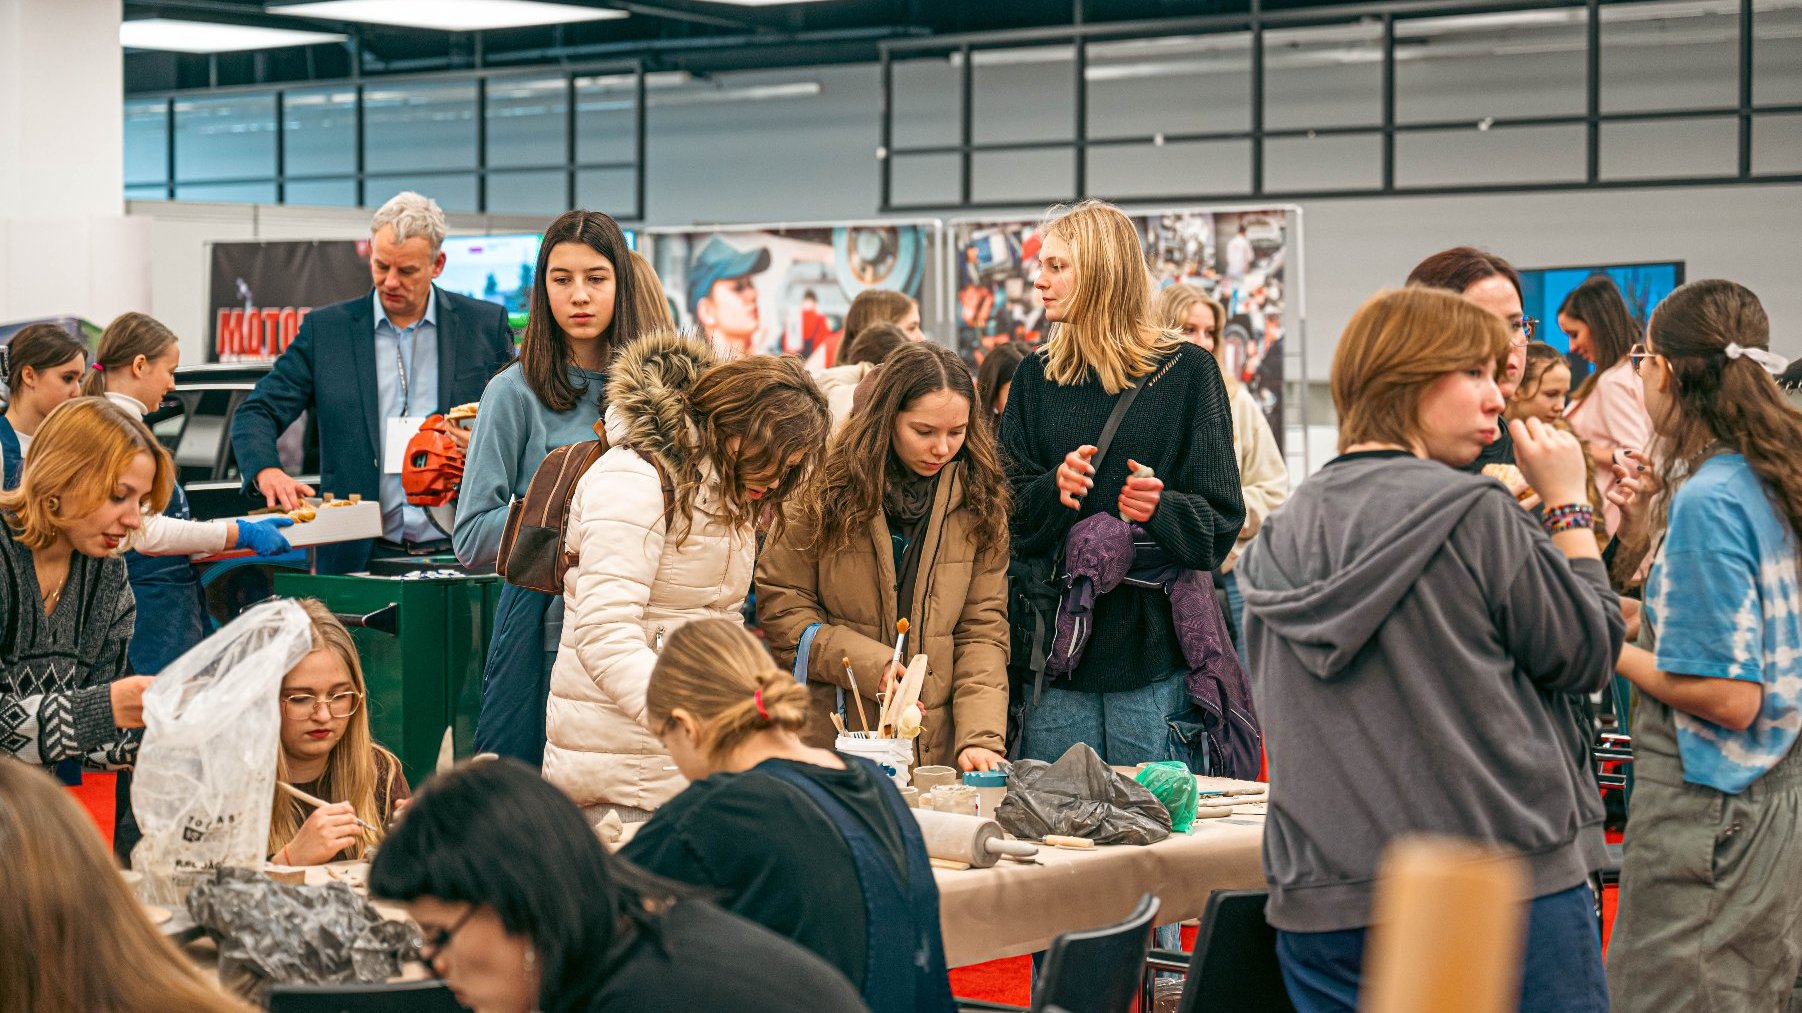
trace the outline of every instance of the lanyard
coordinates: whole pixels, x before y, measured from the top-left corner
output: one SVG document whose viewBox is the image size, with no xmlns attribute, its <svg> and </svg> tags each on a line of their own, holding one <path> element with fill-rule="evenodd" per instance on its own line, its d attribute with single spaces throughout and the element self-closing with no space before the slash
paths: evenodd
<svg viewBox="0 0 1802 1013">
<path fill-rule="evenodd" d="M 399 416 L 404 417 L 409 416 L 410 400 L 410 386 L 406 362 L 407 358 L 416 357 L 417 345 L 417 337 L 419 325 L 415 324 L 410 330 L 410 355 L 404 358 L 401 352 L 401 332 L 396 330 L 394 340 L 402 402 Z"/>
</svg>

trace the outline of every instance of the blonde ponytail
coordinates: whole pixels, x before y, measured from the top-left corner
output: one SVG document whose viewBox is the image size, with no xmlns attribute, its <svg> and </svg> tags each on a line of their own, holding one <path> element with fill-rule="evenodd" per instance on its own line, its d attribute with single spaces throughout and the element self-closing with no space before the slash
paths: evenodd
<svg viewBox="0 0 1802 1013">
<path fill-rule="evenodd" d="M 685 710 L 700 724 L 700 739 L 709 755 L 718 759 L 754 734 L 774 727 L 799 732 L 808 721 L 809 693 L 789 674 L 777 668 L 763 645 L 737 622 L 726 618 L 707 618 L 680 625 L 667 638 L 647 686 L 646 705 L 650 728 L 660 732 L 668 727 L 674 710 Z"/>
</svg>

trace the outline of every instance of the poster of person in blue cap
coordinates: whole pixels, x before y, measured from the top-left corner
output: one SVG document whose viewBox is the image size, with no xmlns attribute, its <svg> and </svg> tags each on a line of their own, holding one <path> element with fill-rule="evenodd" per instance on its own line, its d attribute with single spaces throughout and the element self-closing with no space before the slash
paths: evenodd
<svg viewBox="0 0 1802 1013">
<path fill-rule="evenodd" d="M 716 234 L 708 239 L 692 262 L 686 286 L 688 310 L 696 323 L 730 355 L 742 356 L 755 350 L 762 322 L 755 276 L 767 270 L 772 262 L 769 248 L 738 249 Z"/>
<path fill-rule="evenodd" d="M 677 306 L 678 325 L 707 333 L 724 356 L 761 353 L 798 355 L 814 367 L 831 366 L 850 302 L 862 291 L 873 288 L 897 290 L 920 301 L 927 272 L 927 252 L 935 245 L 927 226 L 896 223 L 876 223 L 731 230 L 647 230 L 647 254 Z"/>
</svg>

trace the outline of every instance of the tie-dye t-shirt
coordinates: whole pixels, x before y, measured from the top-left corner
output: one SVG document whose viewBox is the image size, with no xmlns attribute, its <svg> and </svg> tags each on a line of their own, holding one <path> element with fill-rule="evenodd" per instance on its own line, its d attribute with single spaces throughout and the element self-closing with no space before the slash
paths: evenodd
<svg viewBox="0 0 1802 1013">
<path fill-rule="evenodd" d="M 1752 726 L 1736 732 L 1673 709 L 1685 780 L 1737 795 L 1789 754 L 1802 727 L 1802 605 L 1798 600 L 1797 556 L 1787 521 L 1780 516 L 1742 454 L 1720 454 L 1709 459 L 1678 489 L 1670 506 L 1668 533 L 1648 579 L 1644 618 L 1656 634 L 1656 665 L 1662 672 L 1753 681 L 1764 684 L 1762 707 Z"/>
</svg>

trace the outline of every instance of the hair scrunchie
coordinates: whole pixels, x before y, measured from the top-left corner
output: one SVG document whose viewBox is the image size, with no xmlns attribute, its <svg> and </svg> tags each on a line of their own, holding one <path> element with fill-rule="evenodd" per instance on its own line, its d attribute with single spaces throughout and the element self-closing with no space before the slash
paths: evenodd
<svg viewBox="0 0 1802 1013">
<path fill-rule="evenodd" d="M 762 688 L 760 685 L 754 692 L 753 696 L 755 707 L 758 713 L 763 719 L 767 721 L 771 720 L 770 715 L 764 705 L 762 695 Z"/>
<path fill-rule="evenodd" d="M 1730 342 L 1723 351 L 1729 361 L 1746 358 L 1756 363 L 1772 374 L 1780 374 L 1788 368 L 1789 361 L 1765 349 L 1742 346 L 1735 342 Z"/>
</svg>

